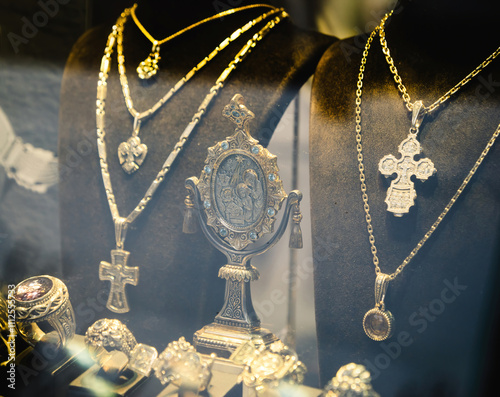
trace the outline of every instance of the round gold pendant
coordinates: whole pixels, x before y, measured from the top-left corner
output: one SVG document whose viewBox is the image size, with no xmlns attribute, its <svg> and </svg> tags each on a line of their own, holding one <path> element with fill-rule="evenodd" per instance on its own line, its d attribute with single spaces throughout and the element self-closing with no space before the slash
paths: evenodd
<svg viewBox="0 0 500 397">
<path fill-rule="evenodd" d="M 373 340 L 378 341 L 382 341 L 386 339 L 390 338 L 393 332 L 393 328 L 394 318 L 391 312 L 387 310 L 382 310 L 375 307 L 366 313 L 363 319 L 363 327 L 367 336 Z"/>
</svg>

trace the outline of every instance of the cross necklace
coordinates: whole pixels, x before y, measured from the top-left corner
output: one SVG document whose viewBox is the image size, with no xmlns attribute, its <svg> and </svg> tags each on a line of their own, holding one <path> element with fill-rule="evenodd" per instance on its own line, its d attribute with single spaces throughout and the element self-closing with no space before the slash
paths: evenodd
<svg viewBox="0 0 500 397">
<path fill-rule="evenodd" d="M 375 307 L 366 312 L 363 321 L 363 327 L 368 337 L 376 341 L 382 341 L 392 336 L 394 325 L 394 317 L 390 311 L 386 310 L 384 301 L 389 283 L 400 274 L 431 236 L 455 203 L 479 167 L 500 134 L 500 123 L 486 146 L 458 189 L 427 232 L 393 273 L 389 274 L 383 273 L 380 267 L 371 216 L 364 170 L 361 125 L 361 111 L 363 80 L 369 50 L 376 34 L 379 33 L 381 38 L 385 36 L 383 32 L 383 26 L 392 12 L 385 15 L 380 24 L 376 27 L 367 40 L 363 53 L 358 76 L 356 95 L 356 125 L 355 129 L 356 135 L 358 165 L 360 184 L 370 245 L 376 276 L 374 292 L 375 296 Z M 400 145 L 401 159 L 397 160 L 392 156 L 386 156 L 380 161 L 379 166 L 392 161 L 394 169 L 398 169 L 398 181 L 394 191 L 404 184 L 408 185 L 411 172 L 419 177 L 419 168 L 426 170 L 421 176 L 429 175 L 430 169 L 435 167 L 429 159 L 423 159 L 417 162 L 412 159 L 414 155 L 420 153 L 420 146 L 416 138 L 421 117 L 422 103 L 418 101 L 411 104 L 405 88 L 403 96 L 407 105 L 411 105 L 412 115 L 412 128 L 409 135 Z M 426 109 L 427 114 L 436 108 L 489 64 L 500 52 L 499 48 L 463 80 L 432 105 Z M 401 80 L 396 70 L 395 81 L 403 87 Z M 390 58 L 387 46 L 383 44 L 384 54 Z M 391 71 L 397 69 L 391 67 Z"/>
<path fill-rule="evenodd" d="M 423 158 L 417 161 L 413 158 L 423 151 L 417 139 L 419 128 L 425 116 L 432 113 L 470 81 L 496 58 L 500 52 L 500 47 L 487 58 L 463 79 L 430 106 L 425 107 L 421 101 L 412 102 L 399 74 L 387 44 L 384 27 L 387 19 L 393 14 L 391 10 L 382 20 L 378 27 L 372 33 L 372 37 L 378 32 L 383 53 L 408 111 L 412 113 L 412 123 L 407 138 L 401 142 L 398 149 L 402 156 L 398 159 L 392 154 L 384 156 L 379 163 L 379 171 L 387 178 L 396 173 L 396 179 L 392 180 L 386 196 L 387 211 L 392 212 L 395 216 L 400 217 L 409 212 L 410 208 L 414 205 L 417 194 L 411 177 L 414 176 L 423 182 L 437 172 L 431 159 Z"/>
<path fill-rule="evenodd" d="M 227 38 L 218 46 L 182 79 L 176 85 L 173 89 L 177 90 L 195 73 L 195 69 L 200 68 L 209 61 L 222 49 L 242 34 L 258 23 L 271 16 L 269 21 L 244 45 L 220 75 L 199 106 L 191 121 L 184 130 L 174 148 L 165 161 L 157 175 L 138 204 L 127 217 L 120 216 L 113 191 L 108 166 L 105 137 L 105 105 L 107 93 L 107 80 L 110 69 L 111 57 L 115 43 L 121 44 L 124 25 L 131 12 L 131 8 L 127 8 L 121 14 L 108 38 L 101 64 L 97 89 L 96 111 L 97 143 L 102 178 L 110 210 L 115 228 L 116 249 L 111 250 L 111 263 L 101 261 L 99 267 L 99 279 L 105 281 L 110 281 L 111 287 L 106 307 L 110 310 L 117 313 L 124 313 L 130 311 L 125 291 L 125 284 L 137 285 L 139 276 L 139 268 L 126 266 L 130 252 L 123 250 L 128 227 L 143 211 L 164 179 L 195 128 L 211 103 L 223 86 L 228 77 L 262 39 L 288 15 L 284 10 L 275 8 L 248 22 Z M 123 62 L 123 54 L 118 51 L 121 80 L 125 74 L 125 68 Z M 169 94 L 168 94 L 154 106 L 161 107 Z M 128 85 L 122 81 L 122 90 L 128 90 Z"/>
</svg>

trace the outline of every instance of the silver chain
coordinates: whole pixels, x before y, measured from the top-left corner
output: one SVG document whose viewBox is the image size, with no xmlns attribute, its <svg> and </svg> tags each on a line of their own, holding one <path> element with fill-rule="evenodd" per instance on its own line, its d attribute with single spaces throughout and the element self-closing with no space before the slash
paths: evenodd
<svg viewBox="0 0 500 397">
<path fill-rule="evenodd" d="M 360 184 L 369 240 L 376 275 L 381 273 L 375 240 L 367 191 L 366 180 L 364 170 L 361 125 L 361 111 L 362 93 L 364 73 L 369 50 L 375 36 L 391 14 L 387 14 L 382 20 L 381 24 L 372 32 L 368 39 L 364 49 L 358 76 L 355 105 L 356 103 L 356 115 L 355 119 L 356 123 L 355 132 L 356 130 L 357 155 Z M 394 280 L 403 270 L 414 257 L 437 228 L 462 193 L 490 150 L 500 133 L 500 124 L 499 124 L 486 146 L 462 183 L 444 209 L 429 229 L 414 248 L 393 273 L 389 275 L 390 280 Z"/>
<path fill-rule="evenodd" d="M 392 15 L 393 11 L 391 11 L 383 18 L 376 30 L 378 29 L 381 46 L 390 70 L 393 75 L 395 81 L 405 103 L 406 108 L 411 112 L 413 111 L 413 104 L 399 74 L 389 50 L 387 43 L 385 32 L 385 21 Z M 500 53 L 500 46 L 487 58 L 465 77 L 442 96 L 429 106 L 423 108 L 423 115 L 429 114 L 434 111 L 469 82 L 495 59 Z"/>
</svg>

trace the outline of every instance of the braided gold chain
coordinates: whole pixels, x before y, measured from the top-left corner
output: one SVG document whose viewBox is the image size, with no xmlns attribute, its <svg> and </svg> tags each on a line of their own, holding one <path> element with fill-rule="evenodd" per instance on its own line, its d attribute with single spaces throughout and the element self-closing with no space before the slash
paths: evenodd
<svg viewBox="0 0 500 397">
<path fill-rule="evenodd" d="M 381 274 L 380 264 L 375 243 L 375 239 L 371 216 L 364 169 L 363 156 L 361 118 L 361 110 L 363 81 L 365 69 L 369 51 L 374 38 L 392 12 L 385 15 L 380 24 L 371 34 L 366 43 L 362 56 L 358 77 L 355 103 L 356 105 L 355 127 L 356 135 L 358 165 L 360 184 L 369 240 L 376 275 Z M 432 225 L 413 249 L 393 273 L 389 275 L 390 280 L 394 280 L 410 262 L 415 256 L 434 232 L 462 193 L 492 147 L 500 133 L 500 124 L 499 124 L 486 146 L 458 189 Z"/>
</svg>

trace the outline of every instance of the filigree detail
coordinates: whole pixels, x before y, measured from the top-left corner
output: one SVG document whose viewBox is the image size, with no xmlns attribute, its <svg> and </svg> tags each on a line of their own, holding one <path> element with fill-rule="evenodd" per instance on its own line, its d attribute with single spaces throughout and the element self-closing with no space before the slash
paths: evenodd
<svg viewBox="0 0 500 397">
<path fill-rule="evenodd" d="M 373 390 L 371 383 L 371 377 L 369 371 L 362 365 L 350 363 L 341 367 L 334 378 L 331 379 L 324 389 L 321 397 L 379 397 L 379 394 Z"/>
<path fill-rule="evenodd" d="M 278 174 L 277 157 L 272 154 L 249 135 L 247 125 L 253 114 L 243 105 L 241 96 L 236 96 L 222 114 L 234 121 L 237 125 L 235 133 L 224 140 L 209 148 L 205 164 L 197 185 L 207 218 L 207 224 L 212 227 L 219 236 L 234 248 L 238 250 L 243 250 L 251 243 L 257 241 L 265 234 L 272 233 L 277 214 L 286 196 L 282 182 Z"/>
<path fill-rule="evenodd" d="M 158 357 L 153 366 L 156 376 L 160 381 L 164 385 L 171 382 L 177 386 L 186 389 L 200 391 L 206 389 L 212 376 L 212 366 L 216 355 L 211 355 L 208 360 L 204 360 L 201 355 L 197 353 L 191 344 L 182 337 L 179 340 L 169 343 L 167 347 Z"/>
<path fill-rule="evenodd" d="M 137 344 L 136 339 L 127 327 L 118 320 L 112 319 L 99 319 L 87 329 L 85 336 L 85 343 L 90 348 L 91 354 L 96 348 L 101 348 L 113 350 L 119 350 L 126 354 L 128 358 L 132 351 Z"/>
<path fill-rule="evenodd" d="M 243 260 L 243 255 L 236 254 L 232 254 L 231 252 L 230 257 L 232 262 L 235 263 L 241 263 Z"/>
<path fill-rule="evenodd" d="M 416 192 L 411 176 L 414 176 L 422 181 L 426 181 L 428 178 L 436 173 L 433 162 L 427 158 L 422 158 L 418 160 L 413 159 L 422 152 L 421 146 L 417 139 L 415 134 L 410 133 L 406 139 L 401 142 L 398 148 L 401 157 L 398 159 L 392 154 L 384 156 L 379 163 L 379 171 L 387 178 L 396 173 L 396 179 L 392 180 L 386 196 L 387 211 L 394 213 L 394 215 L 400 217 L 404 214 L 408 213 L 410 208 L 415 204 Z"/>
<path fill-rule="evenodd" d="M 44 331 L 40 330 L 40 334 L 35 337 L 28 329 L 28 324 L 34 323 L 38 323 L 47 321 L 60 338 L 60 346 L 64 346 L 75 334 L 75 318 L 69 297 L 68 289 L 62 281 L 52 276 L 43 275 L 29 278 L 23 281 L 16 286 L 14 290 L 13 297 L 15 301 L 16 319 L 19 329 L 25 329 L 26 332 L 22 331 L 21 335 L 31 344 L 37 343 Z"/>
<path fill-rule="evenodd" d="M 236 282 L 232 281 L 229 290 L 228 299 L 228 303 L 222 315 L 223 317 L 227 317 L 233 319 L 244 320 L 242 309 L 242 293 L 240 284 Z"/>
<path fill-rule="evenodd" d="M 247 127 L 247 122 L 255 117 L 254 113 L 249 110 L 244 104 L 244 100 L 242 95 L 236 94 L 231 100 L 229 104 L 225 106 L 223 112 L 223 116 L 227 118 L 237 125 L 238 128 L 243 128 Z"/>
<path fill-rule="evenodd" d="M 60 280 L 54 278 L 54 284 L 50 291 L 41 298 L 30 302 L 16 300 L 16 317 L 18 321 L 31 322 L 37 322 L 43 320 L 47 320 L 58 314 L 65 303 L 69 300 L 69 296 L 67 288 Z M 39 276 L 43 278 L 48 276 Z"/>
<path fill-rule="evenodd" d="M 238 381 L 243 383 L 248 387 L 254 388 L 258 393 L 278 387 L 282 381 L 292 384 L 299 384 L 303 382 L 305 374 L 307 370 L 304 364 L 299 360 L 296 352 L 286 346 L 280 341 L 271 344 L 269 347 L 262 345 L 257 348 L 250 342 L 246 342 L 239 346 L 229 358 L 237 364 L 244 364 L 244 370 L 238 377 Z"/>
</svg>

